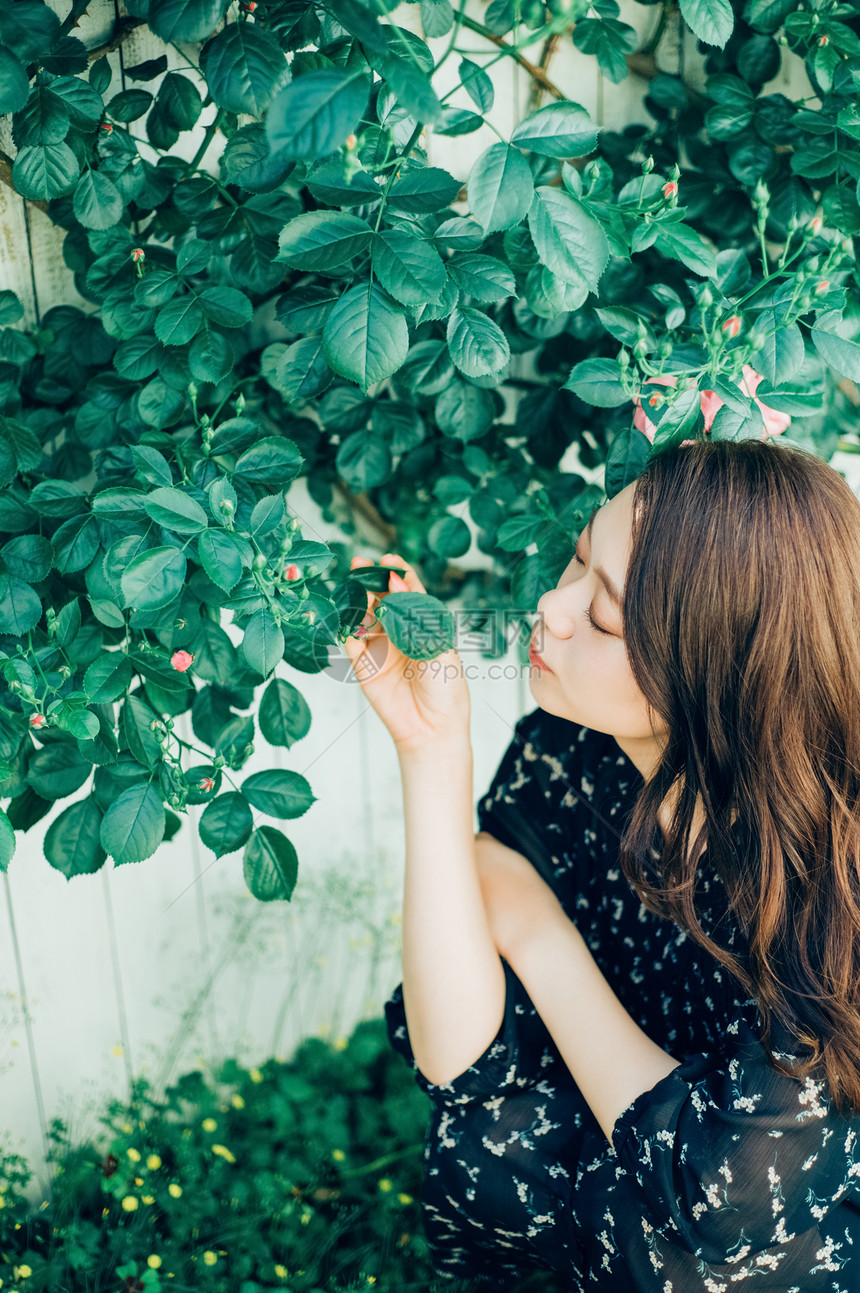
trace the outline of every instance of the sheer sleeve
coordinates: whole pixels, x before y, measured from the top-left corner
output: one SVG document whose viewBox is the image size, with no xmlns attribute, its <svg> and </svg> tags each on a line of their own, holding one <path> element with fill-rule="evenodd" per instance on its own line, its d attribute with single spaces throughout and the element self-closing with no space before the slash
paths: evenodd
<svg viewBox="0 0 860 1293">
<path fill-rule="evenodd" d="M 658 1228 L 667 1227 L 674 1242 L 709 1263 L 731 1262 L 789 1240 L 815 1226 L 860 1178 L 860 1163 L 856 1151 L 860 1118 L 836 1114 L 825 1081 L 792 1078 L 776 1072 L 750 1023 L 737 1019 L 727 1027 L 729 1047 L 720 1055 L 686 1055 L 678 1067 L 633 1102 L 616 1120 L 611 1141 L 621 1163 L 642 1189 L 643 1209 Z M 797 1056 L 774 1050 L 779 1058 L 793 1063 Z"/>
</svg>

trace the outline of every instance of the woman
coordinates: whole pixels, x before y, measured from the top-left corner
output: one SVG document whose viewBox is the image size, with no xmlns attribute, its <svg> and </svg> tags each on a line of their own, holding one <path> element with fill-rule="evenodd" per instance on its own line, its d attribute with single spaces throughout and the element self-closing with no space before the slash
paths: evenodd
<svg viewBox="0 0 860 1293">
<path fill-rule="evenodd" d="M 469 694 L 455 650 L 420 665 L 400 657 L 378 624 L 347 647 L 354 662 L 367 650 L 380 668 L 362 687 L 396 742 L 403 781 L 407 855 L 403 915 L 403 981 L 385 1007 L 391 1042 L 411 1063 L 435 1110 L 425 1146 L 424 1218 L 440 1276 L 475 1276 L 481 1288 L 510 1289 L 533 1266 L 558 1270 L 571 1288 L 623 1293 L 722 1293 L 739 1285 L 785 1293 L 860 1291 L 860 724 L 860 504 L 839 474 L 810 454 L 784 443 L 694 443 L 666 450 L 592 517 L 557 585 L 540 597 L 538 649 L 549 667 L 529 674 L 536 709 L 521 719 L 477 816 L 481 833 L 473 837 Z M 407 566 L 406 587 L 422 588 Z"/>
</svg>

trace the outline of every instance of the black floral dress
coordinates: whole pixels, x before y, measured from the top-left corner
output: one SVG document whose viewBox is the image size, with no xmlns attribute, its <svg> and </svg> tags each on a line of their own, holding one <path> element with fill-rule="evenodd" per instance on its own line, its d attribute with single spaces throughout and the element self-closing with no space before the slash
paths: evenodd
<svg viewBox="0 0 860 1293">
<path fill-rule="evenodd" d="M 788 1078 L 772 1068 L 760 1043 L 761 1017 L 736 980 L 678 926 L 648 912 L 621 874 L 617 845 L 643 779 L 613 738 L 537 709 L 523 717 L 478 810 L 479 827 L 525 855 L 551 885 L 622 1004 L 647 1035 L 681 1063 L 619 1115 L 610 1145 L 519 980 L 505 960 L 506 1005 L 498 1035 L 475 1062 L 448 1084 L 432 1084 L 417 1068 L 409 1041 L 400 983 L 384 1007 L 390 1042 L 413 1066 L 416 1081 L 432 1100 L 421 1199 L 425 1229 L 440 1277 L 473 1278 L 483 1287 L 509 1291 L 534 1267 L 559 1271 L 573 1289 L 617 1293 L 778 1293 L 860 1293 L 860 1118 L 837 1115 L 824 1082 Z M 702 926 L 720 945 L 743 957 L 744 943 L 718 876 L 701 863 L 696 900 Z M 798 1058 L 788 1036 L 784 1056 Z"/>
</svg>

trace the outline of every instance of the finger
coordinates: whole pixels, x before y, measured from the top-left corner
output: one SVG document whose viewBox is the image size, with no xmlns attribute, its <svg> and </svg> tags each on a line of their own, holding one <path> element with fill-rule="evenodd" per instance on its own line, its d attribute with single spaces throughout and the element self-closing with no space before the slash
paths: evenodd
<svg viewBox="0 0 860 1293">
<path fill-rule="evenodd" d="M 389 578 L 389 591 L 424 591 L 423 584 L 409 563 L 404 560 L 398 553 L 387 553 L 380 558 L 380 566 L 398 566 L 404 568 L 405 573 L 402 578 L 393 572 Z"/>
</svg>

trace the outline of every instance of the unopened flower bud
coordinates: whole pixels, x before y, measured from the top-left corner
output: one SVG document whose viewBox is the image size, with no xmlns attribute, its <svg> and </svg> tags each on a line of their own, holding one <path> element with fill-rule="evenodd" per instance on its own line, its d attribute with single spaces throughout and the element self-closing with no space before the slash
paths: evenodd
<svg viewBox="0 0 860 1293">
<path fill-rule="evenodd" d="M 814 215 L 807 224 L 811 234 L 816 235 L 820 232 L 823 225 L 823 221 L 821 215 Z"/>
<path fill-rule="evenodd" d="M 830 285 L 830 280 L 826 279 L 822 279 L 814 289 L 814 295 L 821 295 L 829 289 Z"/>
<path fill-rule="evenodd" d="M 713 302 L 713 296 L 707 284 L 702 290 L 697 298 L 699 306 L 705 309 L 711 306 Z"/>
<path fill-rule="evenodd" d="M 669 181 L 662 187 L 662 192 L 665 199 L 669 200 L 677 196 L 678 192 L 678 185 L 676 181 Z"/>
<path fill-rule="evenodd" d="M 654 169 L 654 161 L 653 156 L 648 156 L 642 164 L 642 172 L 644 176 L 648 174 Z"/>
<path fill-rule="evenodd" d="M 742 321 L 740 317 L 736 315 L 732 315 L 721 325 L 721 329 L 729 338 L 734 338 L 739 334 L 742 325 Z"/>
<path fill-rule="evenodd" d="M 285 578 L 290 581 L 295 580 L 301 577 L 301 572 L 299 567 L 295 563 L 291 563 L 286 566 L 284 573 Z"/>
<path fill-rule="evenodd" d="M 619 353 L 618 358 L 619 365 L 622 370 L 626 370 L 629 366 L 631 357 L 630 352 L 625 348 L 623 346 Z"/>
<path fill-rule="evenodd" d="M 29 721 L 29 725 L 31 729 L 40 729 L 47 725 L 47 717 L 39 712 L 30 716 Z"/>
<path fill-rule="evenodd" d="M 206 793 L 210 792 L 214 787 L 214 779 L 207 777 L 205 777 L 197 783 L 197 789 Z"/>
<path fill-rule="evenodd" d="M 219 505 L 220 512 L 225 515 L 233 515 L 235 511 L 235 508 L 233 503 L 229 498 L 224 498 Z"/>
<path fill-rule="evenodd" d="M 132 260 L 136 262 L 144 261 L 146 257 L 143 249 L 139 248 L 134 248 L 130 253 Z"/>
</svg>

